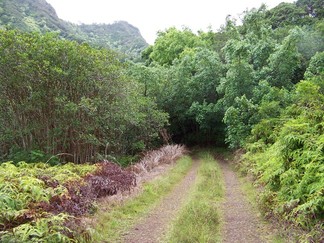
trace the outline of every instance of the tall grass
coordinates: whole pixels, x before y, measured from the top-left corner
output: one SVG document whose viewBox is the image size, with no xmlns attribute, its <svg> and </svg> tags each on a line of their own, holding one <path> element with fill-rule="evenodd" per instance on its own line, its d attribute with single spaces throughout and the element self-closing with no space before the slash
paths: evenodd
<svg viewBox="0 0 324 243">
<path fill-rule="evenodd" d="M 172 242 L 176 243 L 181 242 L 183 243 L 188 242 L 220 242 L 220 200 L 223 198 L 224 190 L 223 182 L 218 164 L 213 158 L 211 154 L 207 152 L 201 152 L 198 156 L 202 161 L 201 167 L 199 168 L 197 182 L 191 194 L 189 201 L 180 213 L 178 217 L 174 222 L 168 235 L 165 240 L 168 242 Z"/>
<path fill-rule="evenodd" d="M 173 163 L 179 158 L 188 152 L 185 146 L 183 145 L 167 145 L 160 148 L 161 149 L 154 150 L 147 152 L 143 158 L 137 163 L 131 166 L 130 165 L 130 170 L 132 170 L 135 174 L 140 175 L 144 173 L 146 173 L 150 171 L 154 168 L 162 164 L 169 164 Z"/>
<path fill-rule="evenodd" d="M 177 161 L 174 167 L 164 176 L 143 185 L 143 192 L 132 200 L 128 200 L 124 203 L 113 207 L 105 211 L 101 210 L 95 215 L 96 221 L 95 226 L 89 231 L 92 231 L 92 242 L 116 242 L 116 240 L 120 239 L 123 233 L 130 229 L 138 219 L 148 213 L 167 193 L 171 191 L 173 187 L 182 179 L 191 167 L 192 161 L 190 157 L 186 156 Z"/>
</svg>

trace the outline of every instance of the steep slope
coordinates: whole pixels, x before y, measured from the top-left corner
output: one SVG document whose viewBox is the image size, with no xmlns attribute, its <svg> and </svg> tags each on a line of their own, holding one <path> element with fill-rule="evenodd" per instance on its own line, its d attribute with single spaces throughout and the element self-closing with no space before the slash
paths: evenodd
<svg viewBox="0 0 324 243">
<path fill-rule="evenodd" d="M 106 47 L 119 50 L 128 55 L 133 56 L 139 56 L 142 50 L 149 46 L 141 35 L 139 29 L 131 25 L 125 21 L 119 21 L 112 24 L 93 24 L 89 25 L 83 24 L 79 26 L 80 30 L 84 33 L 88 42 L 98 46 Z"/>
<path fill-rule="evenodd" d="M 59 19 L 56 13 L 54 8 L 44 0 L 2 0 L 0 3 L 0 22 L 2 29 L 6 26 L 10 28 L 17 28 L 23 31 L 38 31 L 42 32 L 51 31 L 58 31 L 63 36 L 67 36 L 70 31 L 71 25 Z"/>
<path fill-rule="evenodd" d="M 45 32 L 54 31 L 58 33 L 61 37 L 82 42 L 86 42 L 94 46 L 114 49 L 120 52 L 124 53 L 132 58 L 138 58 L 142 50 L 146 48 L 148 44 L 141 35 L 139 30 L 135 27 L 124 21 L 116 22 L 112 24 L 104 24 L 78 25 L 67 22 L 63 20 L 59 19 L 54 8 L 44 0 L 2 0 L 0 3 L 0 29 L 8 28 L 13 29 L 18 29 L 22 31 L 33 31 L 45 33 Z"/>
</svg>

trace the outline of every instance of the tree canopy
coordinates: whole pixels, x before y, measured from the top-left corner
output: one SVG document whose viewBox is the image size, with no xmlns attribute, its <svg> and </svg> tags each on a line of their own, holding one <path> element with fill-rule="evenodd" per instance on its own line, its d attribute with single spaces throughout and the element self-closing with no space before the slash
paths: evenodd
<svg viewBox="0 0 324 243">
<path fill-rule="evenodd" d="M 155 104 L 151 99 L 140 94 L 140 85 L 130 79 L 124 74 L 126 66 L 120 62 L 116 53 L 104 49 L 100 50 L 93 49 L 88 45 L 59 39 L 54 33 L 45 35 L 21 33 L 17 31 L 1 31 L 0 38 L 0 75 L 1 79 L 0 88 L 1 102 L 0 119 L 2 125 L 0 129 L 1 156 L 16 155 L 18 150 L 27 151 L 39 150 L 45 153 L 54 155 L 62 153 L 68 155 L 66 159 L 76 162 L 92 161 L 108 154 L 127 154 L 137 150 L 136 145 L 140 143 L 143 148 L 150 145 L 166 122 L 167 114 L 158 111 Z"/>
</svg>

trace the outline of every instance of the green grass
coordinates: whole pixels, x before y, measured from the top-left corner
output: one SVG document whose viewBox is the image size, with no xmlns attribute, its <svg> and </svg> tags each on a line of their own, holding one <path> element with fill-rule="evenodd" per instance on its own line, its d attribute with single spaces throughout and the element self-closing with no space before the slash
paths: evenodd
<svg viewBox="0 0 324 243">
<path fill-rule="evenodd" d="M 92 229 L 92 242 L 114 242 L 122 237 L 120 236 L 132 227 L 137 222 L 139 218 L 147 214 L 166 194 L 170 192 L 175 185 L 182 179 L 191 167 L 192 161 L 190 157 L 186 156 L 177 161 L 176 165 L 165 175 L 144 185 L 143 192 L 138 196 L 125 202 L 124 204 L 113 207 L 107 211 L 99 210 L 95 216 L 96 222 L 94 229 Z"/>
<path fill-rule="evenodd" d="M 192 191 L 188 202 L 181 211 L 172 226 L 170 232 L 164 241 L 177 243 L 180 242 L 184 243 L 203 242 L 205 243 L 210 242 L 220 242 L 220 230 L 221 226 L 220 207 L 220 202 L 223 197 L 224 191 L 223 182 L 218 164 L 213 158 L 211 154 L 207 152 L 202 152 L 198 154 L 198 156 L 202 163 L 199 169 L 197 181 Z"/>
</svg>

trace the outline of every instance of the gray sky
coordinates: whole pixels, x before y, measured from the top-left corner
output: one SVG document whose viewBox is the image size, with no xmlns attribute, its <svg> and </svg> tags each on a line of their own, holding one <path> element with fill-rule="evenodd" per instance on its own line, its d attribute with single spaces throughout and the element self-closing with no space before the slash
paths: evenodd
<svg viewBox="0 0 324 243">
<path fill-rule="evenodd" d="M 75 23 L 112 23 L 119 20 L 124 20 L 138 28 L 143 36 L 149 44 L 153 44 L 156 37 L 156 32 L 174 26 L 178 28 L 185 26 L 194 31 L 201 30 L 206 30 L 209 26 L 216 30 L 223 24 L 227 15 L 231 15 L 239 20 L 239 14 L 246 10 L 254 7 L 259 8 L 263 2 L 270 8 L 275 6 L 282 2 L 294 2 L 294 0 L 224 0 L 220 1 L 214 0 L 129 0 L 116 0 L 112 1 L 108 0 L 47 0 L 55 9 L 60 18 Z"/>
</svg>

